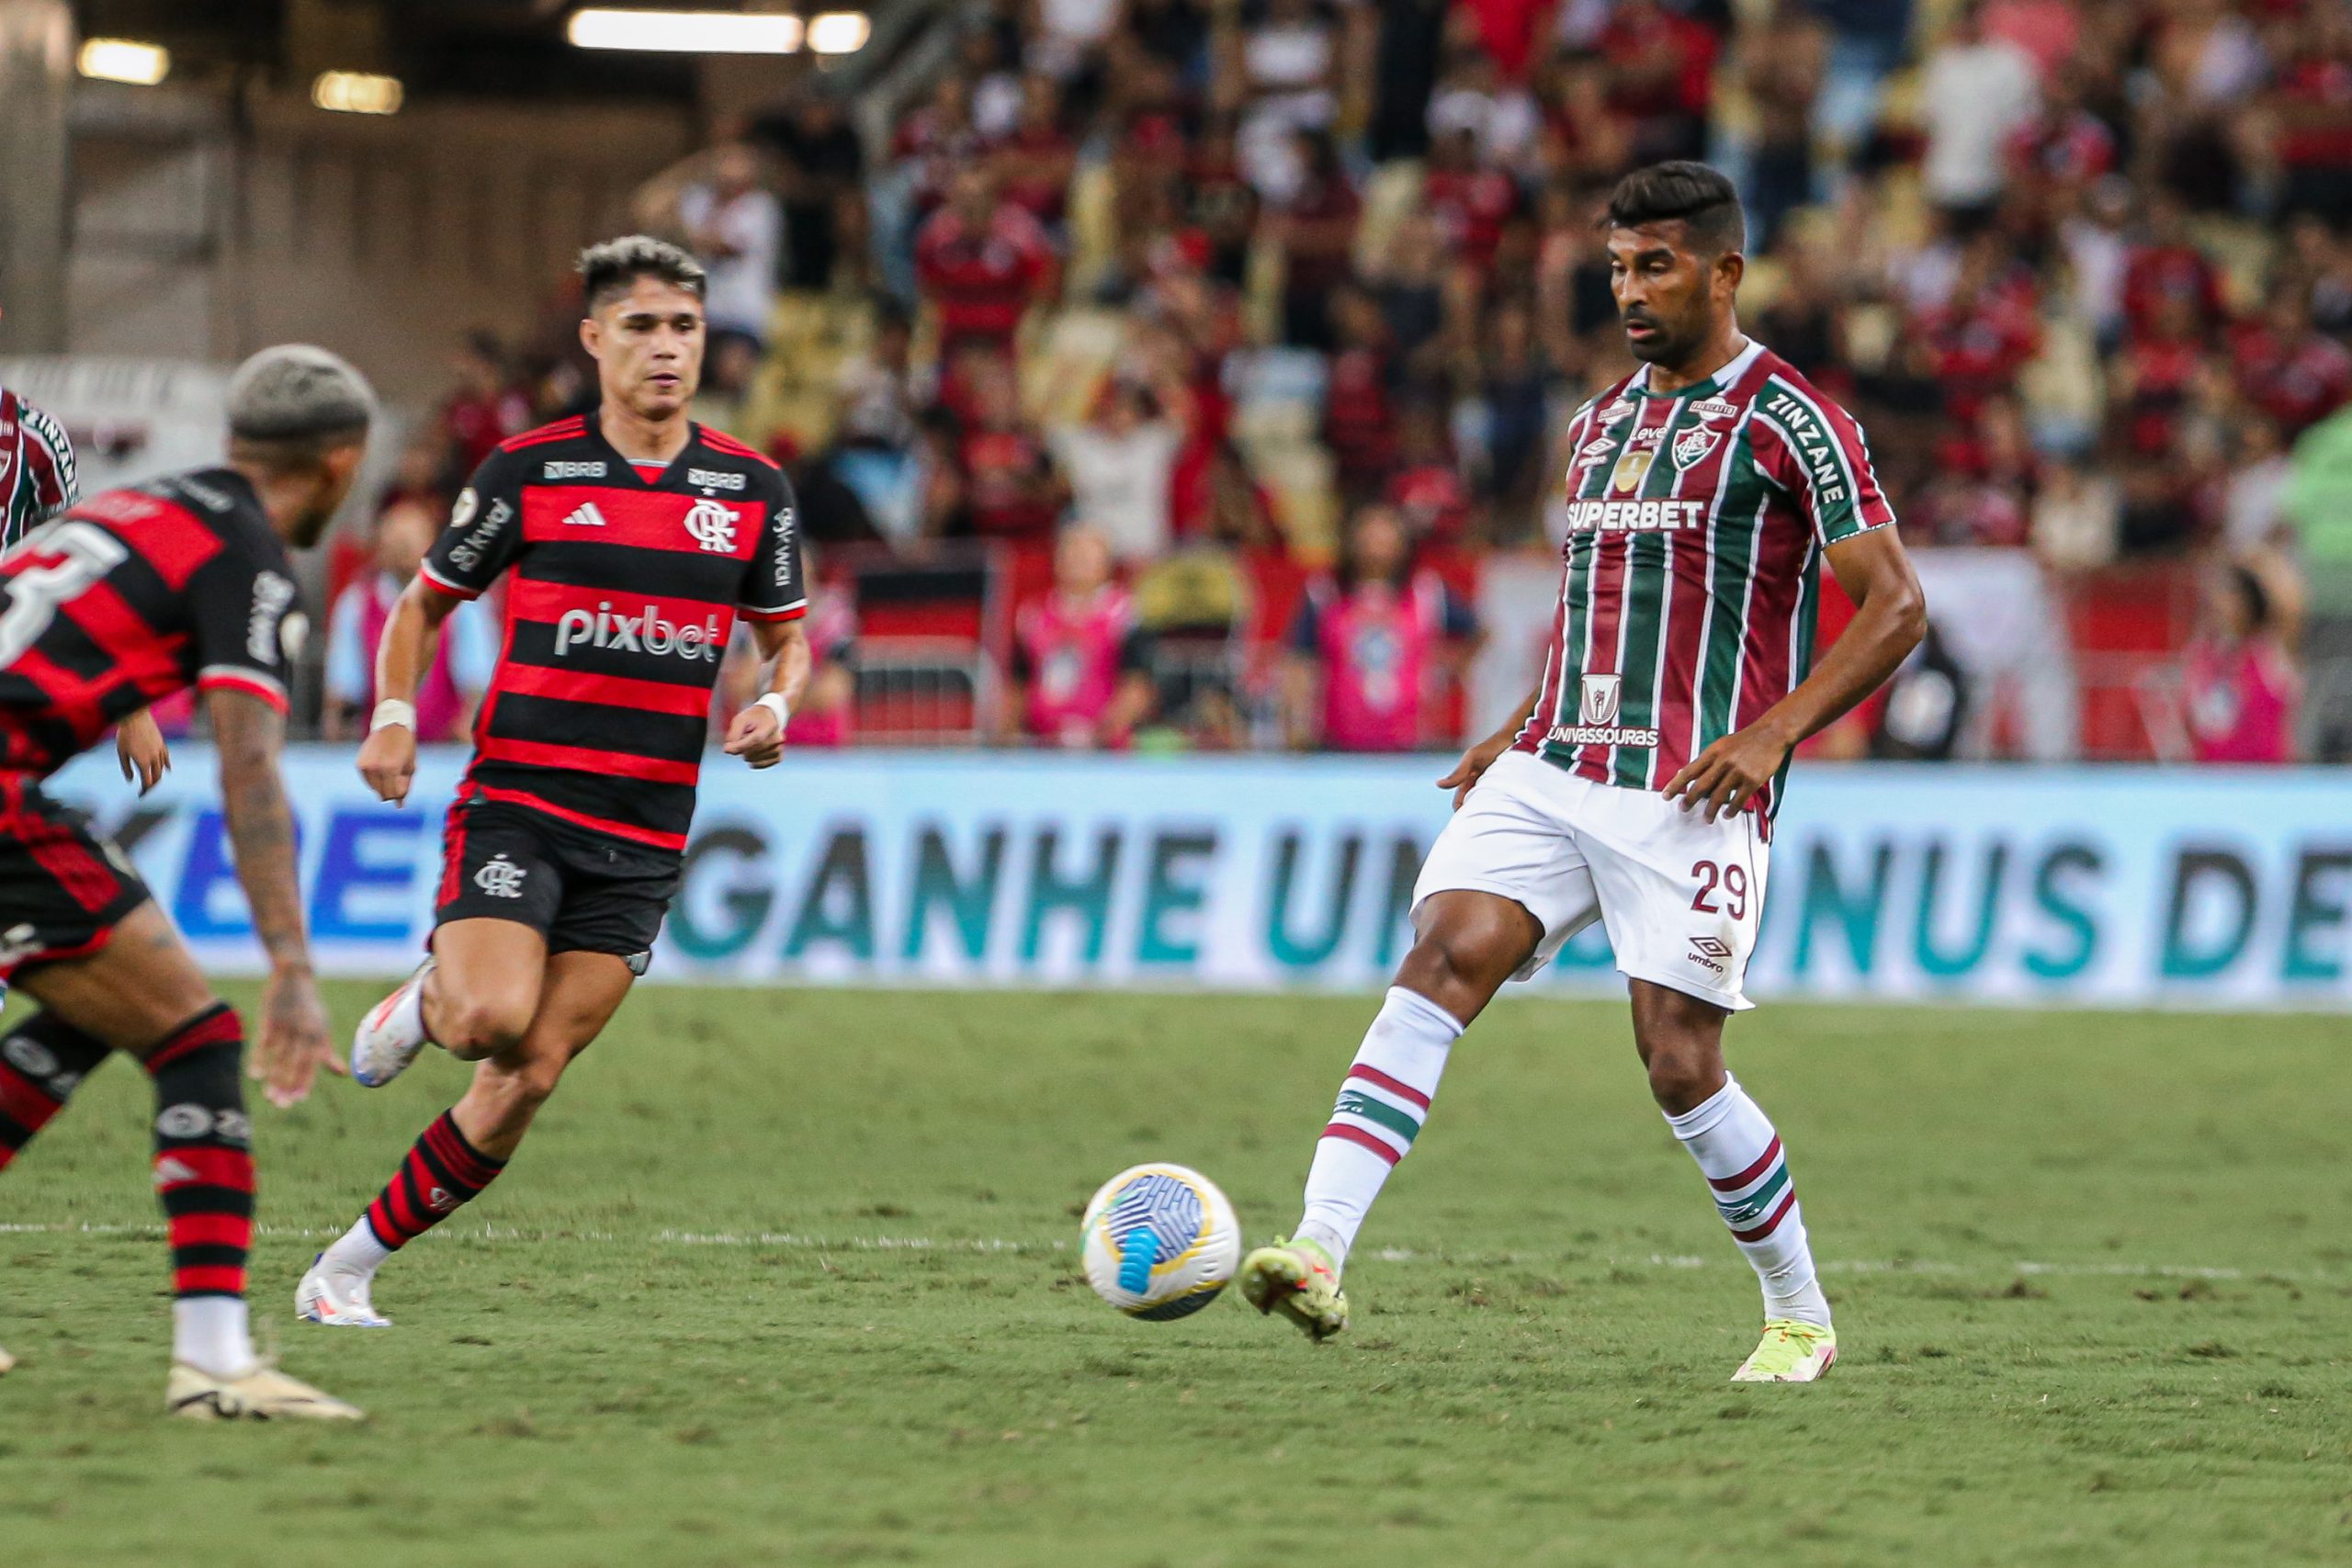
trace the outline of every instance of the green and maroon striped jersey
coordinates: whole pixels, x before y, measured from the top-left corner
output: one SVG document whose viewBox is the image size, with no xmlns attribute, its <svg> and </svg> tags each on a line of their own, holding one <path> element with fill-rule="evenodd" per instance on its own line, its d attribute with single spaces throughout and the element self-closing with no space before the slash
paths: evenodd
<svg viewBox="0 0 2352 1568">
<path fill-rule="evenodd" d="M 6 548 L 80 500 L 73 446 L 62 427 L 51 416 L 6 389 L 0 389 L 0 549 Z"/>
<path fill-rule="evenodd" d="M 1705 746 L 1753 721 L 1801 681 L 1811 666 L 1823 548 L 1895 520 L 1877 483 L 1860 426 L 1785 361 L 1755 342 L 1713 377 L 1671 394 L 1647 392 L 1647 367 L 1581 407 L 1570 422 L 1564 579 L 1540 698 L 1514 746 L 1600 784 L 1658 791 Z M 1783 795 L 1786 765 L 1753 805 L 1769 821 Z"/>
</svg>

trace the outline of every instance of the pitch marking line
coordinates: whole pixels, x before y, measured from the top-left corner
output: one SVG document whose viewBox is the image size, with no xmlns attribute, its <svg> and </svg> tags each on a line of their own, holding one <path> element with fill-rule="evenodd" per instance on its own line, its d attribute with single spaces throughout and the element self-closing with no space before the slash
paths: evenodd
<svg viewBox="0 0 2352 1568">
<path fill-rule="evenodd" d="M 1038 1255 L 1069 1252 L 1069 1244 L 992 1237 L 967 1238 L 870 1235 L 828 1237 L 790 1232 L 699 1232 L 665 1228 L 652 1234 L 484 1226 L 439 1226 L 420 1239 L 475 1245 L 558 1245 L 569 1243 L 839 1252 Z M 1822 1273 L 1954 1276 L 2009 1272 L 2030 1277 L 2194 1279 L 2214 1280 L 2272 1280 L 2295 1283 L 2339 1283 L 2343 1276 L 2319 1271 L 2154 1263 L 2018 1261 L 1970 1263 L 1941 1259 L 1907 1258 L 1883 1259 L 1829 1259 L 1817 1265 Z M 1442 1256 L 1402 1248 L 1382 1248 L 1370 1253 L 1384 1262 L 1482 1268 L 1554 1266 L 1563 1263 L 1678 1269 L 1745 1267 L 1744 1260 L 1682 1255 L 1563 1259 L 1523 1254 Z M 0 1235 L 85 1235 L 161 1239 L 165 1233 L 161 1224 L 54 1223 L 0 1223 Z M 340 1236 L 345 1227 L 261 1224 L 254 1226 L 257 1236 L 313 1240 Z"/>
</svg>

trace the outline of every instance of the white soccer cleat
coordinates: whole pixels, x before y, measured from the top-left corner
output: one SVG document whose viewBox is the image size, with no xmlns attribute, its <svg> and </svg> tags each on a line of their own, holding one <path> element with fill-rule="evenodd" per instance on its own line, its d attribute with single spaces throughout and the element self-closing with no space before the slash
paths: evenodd
<svg viewBox="0 0 2352 1568">
<path fill-rule="evenodd" d="M 351 1077 L 365 1088 L 382 1087 L 405 1071 L 428 1042 L 423 1024 L 421 1005 L 411 1005 L 412 994 L 419 991 L 436 963 L 429 954 L 410 977 L 367 1013 L 355 1033 L 350 1060 Z"/>
<path fill-rule="evenodd" d="M 322 1252 L 299 1284 L 295 1302 L 299 1318 L 326 1325 L 365 1328 L 390 1328 L 392 1321 L 374 1310 L 371 1298 L 371 1280 L 369 1277 L 326 1265 Z"/>
<path fill-rule="evenodd" d="M 197 1420 L 331 1419 L 357 1421 L 365 1418 L 362 1411 L 266 1365 L 258 1365 L 237 1378 L 224 1378 L 183 1362 L 174 1362 L 167 1387 L 166 1413 Z"/>
</svg>

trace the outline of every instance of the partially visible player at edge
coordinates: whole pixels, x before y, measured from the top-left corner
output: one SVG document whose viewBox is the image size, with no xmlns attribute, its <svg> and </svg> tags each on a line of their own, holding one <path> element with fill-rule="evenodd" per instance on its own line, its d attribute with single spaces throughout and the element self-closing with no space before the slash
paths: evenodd
<svg viewBox="0 0 2352 1568">
<path fill-rule="evenodd" d="M 1530 979 L 1574 933 L 1600 919 L 1630 988 L 1634 1037 L 1653 1093 L 1764 1288 L 1765 1335 L 1735 1382 L 1813 1382 L 1835 1361 L 1837 1343 L 1779 1136 L 1722 1060 L 1723 1022 L 1737 1010 L 1764 897 L 1770 831 L 1792 750 L 1879 687 L 1925 634 L 1924 603 L 1855 421 L 1736 323 L 1745 225 L 1731 183 L 1707 165 L 1670 162 L 1633 172 L 1612 192 L 1605 242 L 1627 346 L 1643 367 L 1579 410 L 1569 423 L 1566 570 L 1543 683 L 1501 728 L 1469 750 L 1439 786 L 1455 791 L 1456 813 L 1432 846 L 1413 893 L 1414 942 L 1352 1065 L 1314 1156 L 1296 1234 L 1244 1259 L 1241 1287 L 1261 1311 L 1280 1310 L 1318 1340 L 1346 1326 L 1340 1272 L 1366 1211 L 1422 1127 L 1452 1045 L 1508 978 Z M 1809 674 L 1822 559 L 1858 607 L 1854 619 Z"/>
<path fill-rule="evenodd" d="M 238 1069 L 244 1034 L 238 1014 L 219 1000 L 120 850 L 45 794 L 44 780 L 128 715 L 192 684 L 205 694 L 219 751 L 221 795 L 237 871 L 271 969 L 263 995 L 255 1067 L 277 1105 L 300 1100 L 322 1065 L 339 1071 L 310 964 L 291 816 L 279 774 L 288 676 L 304 628 L 286 547 L 314 546 L 359 470 L 374 400 L 359 373 L 322 349 L 281 346 L 247 360 L 228 385 L 228 464 L 96 496 L 0 555 L 0 970 L 42 1006 L 0 1039 L 0 1169 L 5 1168 L 114 1049 L 138 1058 L 155 1085 L 154 1182 L 166 1216 L 175 1297 L 167 1409 L 198 1418 L 357 1417 L 360 1412 L 260 1363 L 251 1343 L 244 1294 L 256 1182 Z"/>
<path fill-rule="evenodd" d="M 677 247 L 639 235 L 592 247 L 581 257 L 587 310 L 581 340 L 599 367 L 599 410 L 511 438 L 483 462 L 389 623 L 377 659 L 379 702 L 358 768 L 380 797 L 404 800 L 415 763 L 413 698 L 444 617 L 507 572 L 507 644 L 475 724 L 476 755 L 448 814 L 444 876 L 426 963 L 363 1020 L 354 1041 L 354 1077 L 373 1088 L 403 1072 L 428 1040 L 476 1066 L 468 1092 L 423 1134 L 379 1196 L 300 1281 L 296 1310 L 311 1321 L 344 1326 L 388 1326 L 372 1303 L 372 1277 L 391 1253 L 479 1194 L 503 1168 L 571 1062 L 597 1037 L 644 966 L 680 874 L 715 680 L 739 612 L 775 668 L 767 693 L 732 719 L 724 749 L 761 769 L 779 761 L 788 711 L 808 679 L 804 594 L 790 488 L 777 467 L 741 444 L 687 420 L 704 355 L 704 269 Z"/>
</svg>

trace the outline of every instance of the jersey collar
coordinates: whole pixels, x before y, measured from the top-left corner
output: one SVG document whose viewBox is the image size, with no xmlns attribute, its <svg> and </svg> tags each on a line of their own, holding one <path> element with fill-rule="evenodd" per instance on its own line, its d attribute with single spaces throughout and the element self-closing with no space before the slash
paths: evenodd
<svg viewBox="0 0 2352 1568">
<path fill-rule="evenodd" d="M 1651 391 L 1648 385 L 1653 367 L 1644 364 L 1628 390 L 1648 397 L 1677 400 L 1711 393 L 1736 383 L 1764 352 L 1761 343 L 1750 336 L 1745 348 L 1712 376 L 1675 391 L 1664 393 Z"/>
<path fill-rule="evenodd" d="M 585 432 L 594 442 L 610 456 L 612 469 L 646 489 L 661 489 L 702 444 L 703 430 L 699 423 L 689 421 L 689 439 L 668 465 L 657 473 L 647 471 L 621 454 L 602 429 L 600 411 L 590 411 L 583 419 Z"/>
</svg>

